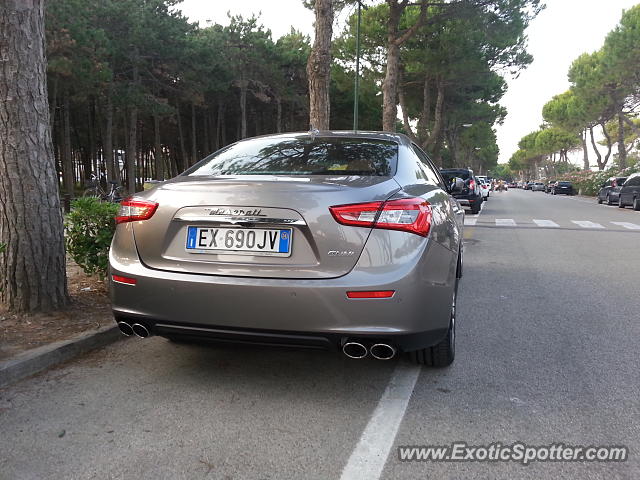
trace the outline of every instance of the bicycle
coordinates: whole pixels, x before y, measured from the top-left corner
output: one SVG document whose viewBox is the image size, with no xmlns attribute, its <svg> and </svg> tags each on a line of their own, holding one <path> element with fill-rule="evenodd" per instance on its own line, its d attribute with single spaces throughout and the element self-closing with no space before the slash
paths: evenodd
<svg viewBox="0 0 640 480">
<path fill-rule="evenodd" d="M 97 198 L 102 201 L 113 203 L 118 203 L 123 199 L 121 194 L 123 187 L 119 185 L 117 181 L 109 181 L 109 192 L 105 191 L 102 187 L 99 177 L 92 173 L 91 176 L 91 181 L 92 185 L 83 192 L 83 197 L 90 197 Z"/>
</svg>

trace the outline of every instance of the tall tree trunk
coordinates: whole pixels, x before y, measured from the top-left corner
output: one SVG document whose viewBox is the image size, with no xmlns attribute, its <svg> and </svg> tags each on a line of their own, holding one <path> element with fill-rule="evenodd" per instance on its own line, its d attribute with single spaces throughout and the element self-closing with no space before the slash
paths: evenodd
<svg viewBox="0 0 640 480">
<path fill-rule="evenodd" d="M 587 128 L 585 128 L 582 133 L 581 136 L 583 155 L 583 169 L 587 172 L 590 168 L 590 164 L 588 155 L 587 136 Z"/>
<path fill-rule="evenodd" d="M 67 302 L 66 270 L 62 215 L 58 187 L 58 179 L 53 156 L 46 79 L 46 67 L 44 33 L 44 0 L 3 0 L 0 4 L 0 56 L 2 63 L 0 70 L 0 169 L 0 243 L 6 244 L 6 251 L 0 255 L 0 300 L 10 311 L 50 311 L 64 306 Z"/>
<path fill-rule="evenodd" d="M 606 165 L 607 164 L 611 154 L 613 146 L 611 138 L 606 129 L 605 123 L 601 121 L 600 125 L 607 143 L 607 152 L 605 155 L 604 160 L 601 165 L 600 163 L 599 166 L 599 170 L 603 170 Z"/>
<path fill-rule="evenodd" d="M 129 115 L 129 140 L 127 146 L 126 158 L 127 178 L 127 188 L 129 193 L 132 194 L 136 192 L 136 171 L 137 149 L 137 130 L 138 108 L 135 102 L 130 106 Z M 133 84 L 136 88 L 139 81 L 138 52 L 136 47 L 134 47 L 133 56 Z"/>
<path fill-rule="evenodd" d="M 113 118 L 112 85 L 108 89 L 105 111 L 105 119 L 103 135 L 103 156 L 106 164 L 107 178 L 108 181 L 120 181 L 119 176 L 119 170 L 116 166 L 114 160 L 113 135 Z"/>
<path fill-rule="evenodd" d="M 221 146 L 221 137 L 222 123 L 224 115 L 224 106 L 222 102 L 218 103 L 218 108 L 216 122 L 216 130 L 215 135 L 214 150 L 218 150 Z"/>
<path fill-rule="evenodd" d="M 177 167 L 180 171 L 184 171 L 186 169 L 187 161 L 187 154 L 185 145 L 185 141 L 183 129 L 181 116 L 179 106 L 179 102 L 176 105 L 176 119 L 178 127 L 179 137 L 180 151 L 181 155 L 180 162 Z"/>
<path fill-rule="evenodd" d="M 617 141 L 618 151 L 618 165 L 620 169 L 625 169 L 627 166 L 627 151 L 625 145 L 625 140 L 624 123 L 623 114 L 619 112 L 618 116 L 618 137 Z"/>
<path fill-rule="evenodd" d="M 241 114 L 240 137 L 241 139 L 245 139 L 247 136 L 247 95 L 248 81 L 241 78 L 240 83 L 240 110 Z"/>
<path fill-rule="evenodd" d="M 599 150 L 595 141 L 593 129 L 592 125 L 591 127 L 588 127 L 589 129 L 591 143 L 593 148 L 596 155 L 596 159 L 598 166 L 600 170 L 603 170 L 604 166 L 602 162 L 602 156 Z"/>
<path fill-rule="evenodd" d="M 279 95 L 276 98 L 276 106 L 277 110 L 276 115 L 276 132 L 281 134 L 282 130 L 282 101 Z"/>
<path fill-rule="evenodd" d="M 74 199 L 74 191 L 75 177 L 73 167 L 73 163 L 71 143 L 70 116 L 70 108 L 68 92 L 65 91 L 63 109 L 63 143 L 64 145 L 62 163 L 63 177 L 63 182 L 66 193 Z"/>
<path fill-rule="evenodd" d="M 408 113 L 408 108 L 406 102 L 403 85 L 401 85 L 398 90 L 398 95 L 403 117 L 403 124 L 406 134 L 414 141 L 418 140 L 412 129 Z"/>
<path fill-rule="evenodd" d="M 424 79 L 423 90 L 423 94 L 422 111 L 419 120 L 418 119 L 417 132 L 418 140 L 420 144 L 424 144 L 428 137 L 428 125 L 430 118 L 431 105 L 430 88 L 430 78 L 428 74 L 426 74 Z"/>
<path fill-rule="evenodd" d="M 402 15 L 408 4 L 408 0 L 386 0 L 389 7 L 389 15 L 387 23 L 387 62 L 385 76 L 382 87 L 383 97 L 383 130 L 392 132 L 395 131 L 397 115 L 398 80 L 399 75 L 400 53 L 400 46 L 414 35 L 419 27 L 423 24 L 426 17 L 427 8 L 427 4 L 426 0 L 420 0 L 420 15 L 417 21 L 408 29 L 400 33 L 400 22 Z"/>
<path fill-rule="evenodd" d="M 155 179 L 163 181 L 165 178 L 164 160 L 163 156 L 161 143 L 160 138 L 160 120 L 159 116 L 156 112 L 154 115 L 154 152 L 155 174 Z"/>
<path fill-rule="evenodd" d="M 437 78 L 437 94 L 436 103 L 434 111 L 434 125 L 431 133 L 428 138 L 427 142 L 424 144 L 424 148 L 428 151 L 430 150 L 436 152 L 439 147 L 441 140 L 444 122 L 444 115 L 443 111 L 445 94 L 445 87 L 443 78 Z"/>
<path fill-rule="evenodd" d="M 197 144 L 196 123 L 197 125 L 196 118 L 196 108 L 194 102 L 191 105 L 191 127 L 192 139 L 191 137 L 192 143 L 192 152 L 190 164 L 191 166 L 197 162 Z"/>
<path fill-rule="evenodd" d="M 310 108 L 310 114 L 309 121 L 311 129 L 326 130 L 330 129 L 330 97 L 329 93 L 330 87 L 331 47 L 332 29 L 334 14 L 333 0 L 315 0 L 315 35 L 314 44 L 306 68 L 308 77 Z"/>
</svg>

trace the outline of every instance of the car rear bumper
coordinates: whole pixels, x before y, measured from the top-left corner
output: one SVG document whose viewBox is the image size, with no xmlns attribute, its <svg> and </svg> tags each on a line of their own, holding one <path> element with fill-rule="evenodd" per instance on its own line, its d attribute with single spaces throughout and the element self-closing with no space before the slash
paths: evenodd
<svg viewBox="0 0 640 480">
<path fill-rule="evenodd" d="M 360 261 L 350 273 L 341 277 L 328 279 L 298 280 L 205 275 L 154 270 L 128 256 L 126 263 L 110 252 L 110 274 L 135 278 L 136 285 L 109 282 L 115 320 L 142 323 L 155 335 L 189 338 L 204 338 L 219 342 L 260 344 L 330 349 L 339 348 L 348 339 L 392 343 L 405 352 L 434 345 L 446 335 L 455 280 L 455 255 L 437 242 L 428 240 L 420 254 L 425 256 L 422 263 L 409 260 L 404 265 L 389 265 L 385 273 L 364 267 Z M 348 299 L 346 291 L 395 290 L 393 297 L 377 299 Z"/>
</svg>

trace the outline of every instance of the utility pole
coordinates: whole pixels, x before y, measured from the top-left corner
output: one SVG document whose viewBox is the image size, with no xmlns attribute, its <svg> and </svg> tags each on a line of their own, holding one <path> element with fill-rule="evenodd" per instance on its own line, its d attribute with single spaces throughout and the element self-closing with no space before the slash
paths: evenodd
<svg viewBox="0 0 640 480">
<path fill-rule="evenodd" d="M 354 110 L 353 119 L 353 129 L 355 133 L 358 129 L 358 109 L 359 87 L 360 63 L 360 37 L 361 15 L 361 2 L 362 1 L 358 0 L 357 11 L 356 43 L 356 64 L 354 86 L 354 103 L 353 112 Z"/>
</svg>

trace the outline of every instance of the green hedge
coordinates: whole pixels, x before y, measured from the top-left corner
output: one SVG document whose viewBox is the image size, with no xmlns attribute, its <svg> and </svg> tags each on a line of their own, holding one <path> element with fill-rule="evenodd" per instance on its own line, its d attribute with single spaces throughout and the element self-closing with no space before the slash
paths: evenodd
<svg viewBox="0 0 640 480">
<path fill-rule="evenodd" d="M 118 204 L 103 202 L 96 198 L 87 197 L 78 199 L 73 202 L 65 223 L 67 251 L 73 260 L 88 274 L 97 274 L 102 278 L 107 275 L 108 263 L 108 252 L 115 229 L 115 217 L 119 208 Z"/>
</svg>

